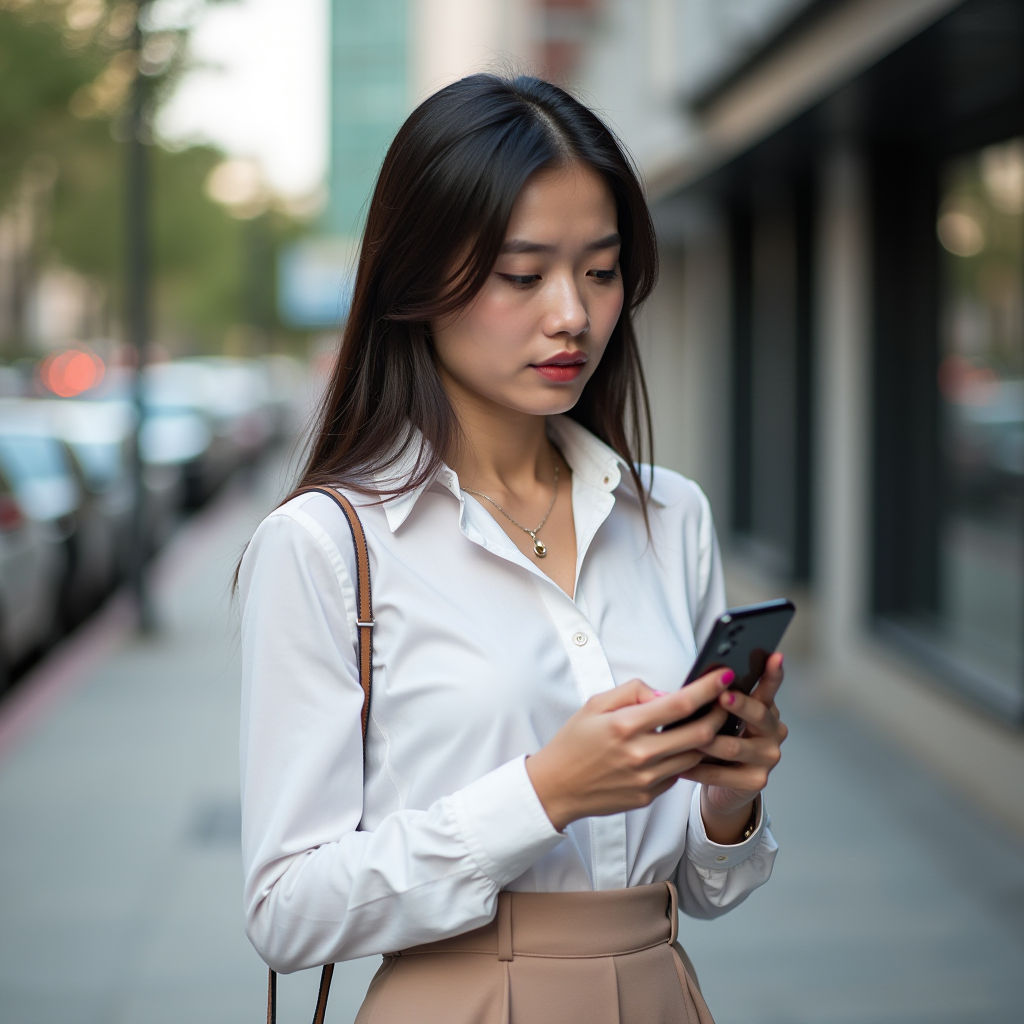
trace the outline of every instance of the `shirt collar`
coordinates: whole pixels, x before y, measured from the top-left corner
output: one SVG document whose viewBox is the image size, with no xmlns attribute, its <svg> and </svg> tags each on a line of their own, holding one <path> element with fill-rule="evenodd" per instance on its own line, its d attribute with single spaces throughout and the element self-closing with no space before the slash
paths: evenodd
<svg viewBox="0 0 1024 1024">
<path fill-rule="evenodd" d="M 628 465 L 622 457 L 579 423 L 564 415 L 548 417 L 548 432 L 576 477 L 600 491 L 612 492 L 621 484 L 623 468 L 628 471 Z M 422 494 L 435 483 L 439 483 L 461 501 L 462 494 L 456 473 L 443 463 L 436 473 L 412 490 L 386 498 L 382 502 L 391 532 L 395 532 L 406 520 Z M 396 463 L 385 471 L 374 475 L 374 484 L 378 492 L 386 492 L 413 475 L 422 447 L 429 445 L 418 428 L 411 426 L 409 441 Z"/>
</svg>

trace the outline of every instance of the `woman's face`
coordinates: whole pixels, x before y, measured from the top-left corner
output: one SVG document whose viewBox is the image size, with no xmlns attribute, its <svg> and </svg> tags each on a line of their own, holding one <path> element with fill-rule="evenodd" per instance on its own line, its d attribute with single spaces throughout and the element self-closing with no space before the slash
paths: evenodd
<svg viewBox="0 0 1024 1024">
<path fill-rule="evenodd" d="M 614 199 L 602 179 L 586 166 L 574 165 L 536 172 L 525 184 L 515 203 L 501 253 L 483 288 L 465 309 L 432 326 L 442 378 L 456 404 L 484 402 L 522 413 L 541 416 L 565 412 L 576 404 L 584 387 L 598 365 L 622 310 L 623 288 L 618 264 L 620 243 Z"/>
</svg>

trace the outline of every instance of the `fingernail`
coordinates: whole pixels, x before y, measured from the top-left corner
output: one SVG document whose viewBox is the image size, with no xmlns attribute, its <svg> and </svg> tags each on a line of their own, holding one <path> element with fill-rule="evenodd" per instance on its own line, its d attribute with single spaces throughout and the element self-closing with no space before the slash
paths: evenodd
<svg viewBox="0 0 1024 1024">
<path fill-rule="evenodd" d="M 783 664 L 784 660 L 784 655 L 780 653 L 779 658 L 779 667 L 781 668 Z"/>
<path fill-rule="evenodd" d="M 735 680 L 735 673 L 731 670 L 726 670 L 723 674 L 720 680 L 720 684 L 723 686 L 728 686 Z"/>
<path fill-rule="evenodd" d="M 652 692 L 658 697 L 667 695 L 667 691 L 653 690 Z"/>
<path fill-rule="evenodd" d="M 734 693 L 729 693 L 724 695 L 725 703 L 731 706 L 736 702 L 736 697 Z"/>
</svg>

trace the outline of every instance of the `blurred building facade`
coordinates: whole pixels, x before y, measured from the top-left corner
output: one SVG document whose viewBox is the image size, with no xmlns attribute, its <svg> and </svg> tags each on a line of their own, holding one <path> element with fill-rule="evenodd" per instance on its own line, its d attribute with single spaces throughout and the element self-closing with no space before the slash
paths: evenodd
<svg viewBox="0 0 1024 1024">
<path fill-rule="evenodd" d="M 1024 0 L 389 0 L 373 5 L 334 0 L 334 117 L 327 234 L 351 254 L 374 175 L 392 134 L 415 103 L 453 79 L 489 67 L 532 70 L 574 88 L 610 122 L 632 151 L 648 182 L 661 243 L 662 277 L 642 324 L 659 461 L 697 479 L 710 496 L 728 558 L 735 598 L 794 593 L 802 610 L 797 640 L 824 691 L 851 703 L 952 782 L 1024 831 L 1024 530 L 1024 47 Z"/>
<path fill-rule="evenodd" d="M 802 641 L 821 683 L 859 707 L 955 782 L 1024 828 L 1024 541 L 1024 3 L 1020 0 L 608 0 L 572 72 L 584 95 L 593 98 L 633 150 L 650 184 L 661 242 L 664 272 L 644 323 L 658 460 L 700 480 L 712 500 L 739 593 L 795 592 L 804 611 Z"/>
<path fill-rule="evenodd" d="M 279 306 L 284 320 L 298 327 L 331 329 L 342 317 L 351 293 L 358 242 L 376 175 L 390 140 L 411 110 L 432 92 L 467 74 L 496 67 L 506 71 L 542 69 L 562 80 L 574 69 L 593 32 L 597 5 L 589 0 L 380 0 L 371 4 L 356 0 L 331 0 L 331 104 L 327 206 L 315 236 L 294 244 L 281 255 L 279 279 Z"/>
</svg>

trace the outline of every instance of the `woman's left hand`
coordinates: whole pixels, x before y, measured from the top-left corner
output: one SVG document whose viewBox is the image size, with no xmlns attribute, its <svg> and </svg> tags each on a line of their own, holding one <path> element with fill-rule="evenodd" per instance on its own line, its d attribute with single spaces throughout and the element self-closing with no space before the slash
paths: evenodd
<svg viewBox="0 0 1024 1024">
<path fill-rule="evenodd" d="M 775 698 L 783 680 L 783 655 L 776 653 L 769 658 L 763 676 L 749 697 L 733 690 L 722 694 L 719 699 L 721 706 L 746 723 L 741 737 L 720 735 L 702 749 L 705 754 L 731 762 L 726 765 L 700 763 L 680 776 L 703 784 L 701 809 L 707 835 L 714 842 L 728 846 L 740 840 L 749 820 L 753 802 L 767 784 L 769 775 L 781 758 L 781 745 L 789 734 L 786 725 L 781 721 Z"/>
</svg>

